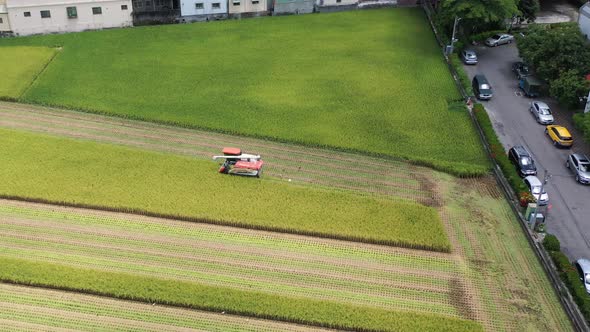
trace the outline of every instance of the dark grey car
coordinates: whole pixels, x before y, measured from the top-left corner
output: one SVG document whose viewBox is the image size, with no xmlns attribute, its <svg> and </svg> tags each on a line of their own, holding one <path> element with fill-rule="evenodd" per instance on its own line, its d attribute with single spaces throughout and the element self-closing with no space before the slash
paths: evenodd
<svg viewBox="0 0 590 332">
<path fill-rule="evenodd" d="M 590 161 L 586 155 L 575 153 L 568 156 L 566 163 L 566 167 L 570 169 L 575 176 L 576 181 L 583 184 L 590 184 Z"/>
</svg>

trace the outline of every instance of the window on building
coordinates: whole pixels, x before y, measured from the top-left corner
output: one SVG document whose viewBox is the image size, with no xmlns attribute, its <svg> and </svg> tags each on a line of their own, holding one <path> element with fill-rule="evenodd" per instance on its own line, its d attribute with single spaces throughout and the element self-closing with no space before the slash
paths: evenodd
<svg viewBox="0 0 590 332">
<path fill-rule="evenodd" d="M 1 17 L 0 19 L 0 24 L 4 23 L 3 22 L 3 19 Z"/>
<path fill-rule="evenodd" d="M 195 8 L 198 9 L 202 9 L 204 8 L 204 4 L 202 3 L 195 3 Z"/>
<path fill-rule="evenodd" d="M 102 14 L 102 8 L 100 7 L 92 7 L 92 12 L 94 15 L 98 15 Z"/>
<path fill-rule="evenodd" d="M 220 3 L 212 3 L 212 8 L 215 9 L 219 9 L 220 7 Z"/>
<path fill-rule="evenodd" d="M 31 12 L 27 12 L 29 11 L 25 12 L 24 13 L 24 17 L 31 17 Z"/>
<path fill-rule="evenodd" d="M 128 10 L 128 6 L 126 5 L 121 5 L 121 10 Z"/>
<path fill-rule="evenodd" d="M 336 3 L 341 3 L 342 0 L 336 0 Z"/>
<path fill-rule="evenodd" d="M 151 5 L 151 1 L 146 1 L 145 3 L 146 7 L 150 7 Z"/>
<path fill-rule="evenodd" d="M 42 10 L 44 11 L 40 11 L 41 17 L 42 18 L 50 18 L 51 16 L 51 14 L 49 10 Z"/>
<path fill-rule="evenodd" d="M 240 5 L 240 1 L 236 1 L 234 0 L 233 2 L 233 6 L 239 6 Z"/>
<path fill-rule="evenodd" d="M 252 4 L 259 4 L 259 0 L 252 0 Z"/>
<path fill-rule="evenodd" d="M 75 7 L 67 7 L 66 9 L 68 18 L 72 19 L 73 18 L 77 18 L 77 8 Z"/>
</svg>

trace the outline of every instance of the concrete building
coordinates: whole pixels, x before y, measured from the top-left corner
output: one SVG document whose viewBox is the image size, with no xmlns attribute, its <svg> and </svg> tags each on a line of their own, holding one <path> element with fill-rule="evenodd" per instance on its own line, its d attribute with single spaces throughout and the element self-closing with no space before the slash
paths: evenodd
<svg viewBox="0 0 590 332">
<path fill-rule="evenodd" d="M 227 18 L 228 14 L 228 4 L 227 0 L 181 0 L 181 21 L 186 22 L 200 21 L 222 19 Z"/>
<path fill-rule="evenodd" d="M 590 40 L 590 2 L 587 2 L 586 4 L 581 7 L 579 11 L 578 24 L 581 31 L 586 37 L 586 38 Z"/>
<path fill-rule="evenodd" d="M 305 14 L 314 12 L 315 4 L 315 0 L 274 0 L 273 9 L 273 15 L 294 14 Z"/>
<path fill-rule="evenodd" d="M 6 5 L 5 0 L 0 0 L 0 36 L 4 34 L 7 34 L 11 32 L 11 29 L 9 21 L 7 8 Z"/>
<path fill-rule="evenodd" d="M 268 6 L 267 0 L 228 0 L 228 13 L 231 17 L 252 16 L 257 16 L 268 15 Z M 269 1 L 273 0 L 268 0 Z"/>
<path fill-rule="evenodd" d="M 15 35 L 25 35 L 51 33 L 73 32 L 97 29 L 132 26 L 132 9 L 130 0 L 5 0 L 11 28 Z"/>
</svg>

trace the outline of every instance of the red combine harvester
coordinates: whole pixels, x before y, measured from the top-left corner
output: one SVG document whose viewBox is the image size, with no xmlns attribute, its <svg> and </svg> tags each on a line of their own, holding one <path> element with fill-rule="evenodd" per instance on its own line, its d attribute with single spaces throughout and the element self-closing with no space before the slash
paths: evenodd
<svg viewBox="0 0 590 332">
<path fill-rule="evenodd" d="M 225 159 L 224 163 L 220 166 L 219 171 L 220 173 L 236 175 L 261 177 L 263 162 L 260 155 L 243 154 L 240 148 L 225 148 L 222 150 L 223 156 L 214 156 L 212 160 Z"/>
</svg>

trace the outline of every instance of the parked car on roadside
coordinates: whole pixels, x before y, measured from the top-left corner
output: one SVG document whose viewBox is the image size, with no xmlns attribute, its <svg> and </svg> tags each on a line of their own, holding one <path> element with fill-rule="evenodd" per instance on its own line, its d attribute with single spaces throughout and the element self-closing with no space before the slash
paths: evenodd
<svg viewBox="0 0 590 332">
<path fill-rule="evenodd" d="M 509 149 L 508 155 L 509 159 L 515 166 L 520 176 L 524 177 L 530 175 L 536 175 L 537 171 L 536 166 L 533 159 L 527 149 L 524 146 L 518 145 Z"/>
<path fill-rule="evenodd" d="M 494 47 L 499 45 L 512 43 L 514 40 L 514 36 L 513 36 L 509 34 L 497 34 L 490 37 L 485 40 L 485 43 L 487 46 Z"/>
<path fill-rule="evenodd" d="M 476 52 L 472 50 L 466 49 L 461 52 L 461 58 L 464 63 L 470 65 L 474 65 L 478 63 L 478 60 Z"/>
<path fill-rule="evenodd" d="M 478 74 L 473 77 L 472 84 L 473 91 L 475 95 L 478 99 L 484 100 L 488 100 L 492 98 L 493 94 L 491 85 L 490 85 L 485 76 L 481 74 Z"/>
<path fill-rule="evenodd" d="M 549 107 L 546 103 L 539 101 L 533 101 L 530 105 L 530 111 L 535 117 L 538 123 L 546 125 L 553 124 L 554 118 Z"/>
<path fill-rule="evenodd" d="M 575 176 L 576 181 L 582 184 L 590 184 L 590 159 L 586 155 L 574 153 L 569 155 L 566 163 L 566 167 L 570 169 Z"/>
<path fill-rule="evenodd" d="M 573 138 L 569 131 L 565 127 L 557 125 L 547 125 L 545 131 L 551 140 L 554 146 L 557 146 L 571 148 L 573 144 Z"/>
<path fill-rule="evenodd" d="M 538 97 L 541 95 L 541 91 L 543 83 L 538 79 L 531 75 L 524 77 L 519 80 L 519 88 L 523 91 L 524 95 L 531 98 Z"/>
<path fill-rule="evenodd" d="M 522 62 L 519 61 L 512 64 L 512 70 L 515 74 L 518 80 L 519 80 L 530 75 L 530 71 L 529 67 L 526 63 Z"/>
<path fill-rule="evenodd" d="M 525 177 L 523 181 L 537 201 L 537 205 L 547 205 L 549 201 L 548 195 L 544 189 L 544 187 L 541 193 L 542 185 L 540 180 L 535 176 L 532 175 Z"/>
<path fill-rule="evenodd" d="M 574 264 L 578 273 L 580 277 L 580 279 L 583 283 L 588 294 L 589 293 L 590 295 L 590 260 L 586 259 L 578 259 Z"/>
</svg>

